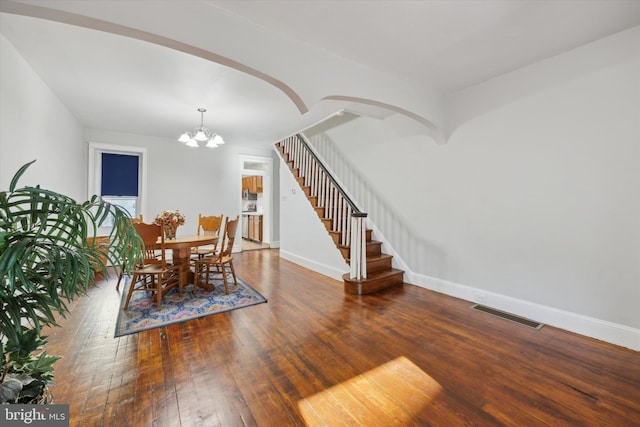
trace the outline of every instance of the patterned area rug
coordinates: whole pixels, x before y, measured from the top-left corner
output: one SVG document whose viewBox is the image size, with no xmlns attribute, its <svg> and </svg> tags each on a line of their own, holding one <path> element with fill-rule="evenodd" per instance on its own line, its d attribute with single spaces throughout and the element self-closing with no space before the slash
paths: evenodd
<svg viewBox="0 0 640 427">
<path fill-rule="evenodd" d="M 238 287 L 229 286 L 229 294 L 225 295 L 223 279 L 215 279 L 215 290 L 209 291 L 200 288 L 194 296 L 192 285 L 188 285 L 180 296 L 178 289 L 174 288 L 164 296 L 160 310 L 157 310 L 155 300 L 145 292 L 134 292 L 127 311 L 123 310 L 128 288 L 128 282 L 123 291 L 120 308 L 115 331 L 115 337 L 118 337 L 193 319 L 268 302 L 266 298 L 238 277 Z"/>
</svg>

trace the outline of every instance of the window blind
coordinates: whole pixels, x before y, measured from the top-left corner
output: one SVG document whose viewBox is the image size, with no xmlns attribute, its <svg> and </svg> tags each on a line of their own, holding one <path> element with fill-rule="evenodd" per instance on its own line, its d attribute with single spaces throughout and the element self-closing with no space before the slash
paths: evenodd
<svg viewBox="0 0 640 427">
<path fill-rule="evenodd" d="M 139 157 L 135 155 L 128 155 L 108 153 L 102 153 L 102 165 L 101 196 L 138 196 L 138 177 Z"/>
</svg>

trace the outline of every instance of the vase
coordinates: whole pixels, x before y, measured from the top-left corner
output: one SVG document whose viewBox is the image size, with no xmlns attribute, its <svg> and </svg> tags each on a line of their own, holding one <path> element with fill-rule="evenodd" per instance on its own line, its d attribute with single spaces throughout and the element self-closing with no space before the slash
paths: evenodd
<svg viewBox="0 0 640 427">
<path fill-rule="evenodd" d="M 164 226 L 165 239 L 170 240 L 172 240 L 176 238 L 176 233 L 178 225 L 174 223 L 165 223 Z"/>
</svg>

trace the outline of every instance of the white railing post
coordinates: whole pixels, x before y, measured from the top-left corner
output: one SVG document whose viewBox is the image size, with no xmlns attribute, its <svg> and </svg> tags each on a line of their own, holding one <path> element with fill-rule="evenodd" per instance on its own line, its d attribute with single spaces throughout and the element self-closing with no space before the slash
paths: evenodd
<svg viewBox="0 0 640 427">
<path fill-rule="evenodd" d="M 359 280 L 366 279 L 367 275 L 366 266 L 366 221 L 367 213 L 352 213 L 351 228 L 350 262 L 350 278 L 352 279 Z"/>
</svg>

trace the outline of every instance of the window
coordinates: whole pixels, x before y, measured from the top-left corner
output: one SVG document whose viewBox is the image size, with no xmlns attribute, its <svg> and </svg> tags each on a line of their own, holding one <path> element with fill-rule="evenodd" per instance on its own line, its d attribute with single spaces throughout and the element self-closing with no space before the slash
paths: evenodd
<svg viewBox="0 0 640 427">
<path fill-rule="evenodd" d="M 90 143 L 89 168 L 89 197 L 95 194 L 101 195 L 103 199 L 124 209 L 133 217 L 138 216 L 143 213 L 144 204 L 146 159 L 146 149 L 137 147 L 127 147 L 104 144 Z M 102 226 L 98 233 L 105 234 L 111 230 L 112 222 Z"/>
<path fill-rule="evenodd" d="M 139 192 L 139 156 L 134 154 L 127 154 L 109 153 L 103 152 L 101 155 L 101 188 L 100 195 L 107 201 L 124 209 L 133 217 L 137 216 L 137 200 Z"/>
</svg>

